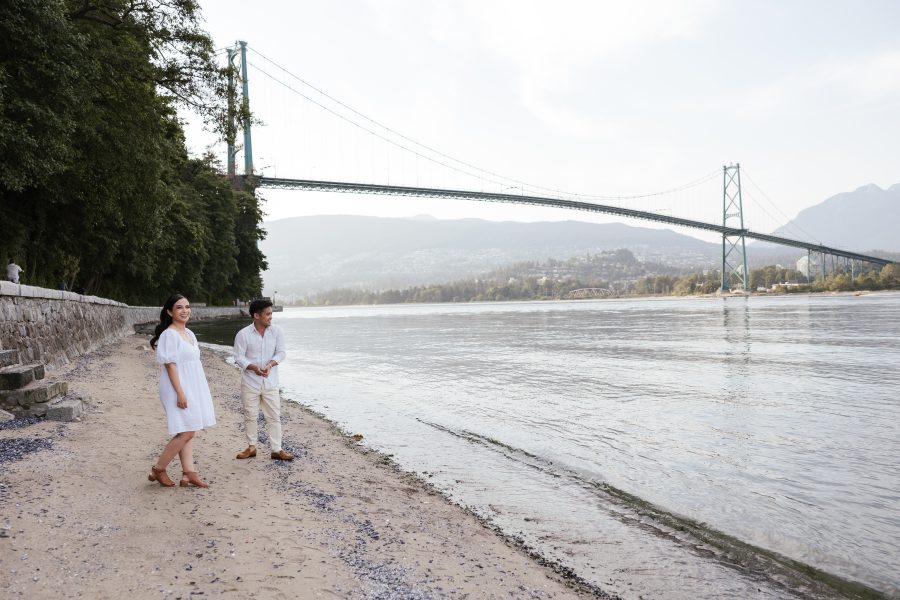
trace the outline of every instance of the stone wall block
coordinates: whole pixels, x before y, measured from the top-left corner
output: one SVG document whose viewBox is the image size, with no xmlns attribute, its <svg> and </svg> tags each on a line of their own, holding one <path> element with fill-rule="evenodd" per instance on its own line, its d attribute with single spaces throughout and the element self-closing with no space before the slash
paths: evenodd
<svg viewBox="0 0 900 600">
<path fill-rule="evenodd" d="M 25 395 L 22 390 L 11 390 L 7 391 L 0 391 L 0 402 L 6 410 L 11 410 L 23 405 Z"/>
<path fill-rule="evenodd" d="M 49 401 L 31 405 L 27 410 L 27 415 L 36 417 L 45 416 L 48 410 L 50 403 Z"/>
<path fill-rule="evenodd" d="M 10 367 L 0 368 L 0 390 L 12 390 L 21 388 L 38 378 L 34 365 L 16 365 Z M 43 376 L 43 367 L 41 366 L 40 374 Z"/>
<path fill-rule="evenodd" d="M 59 367 L 86 353 L 133 332 L 136 324 L 156 323 L 159 317 L 160 307 L 131 307 L 111 300 L 28 286 L 20 286 L 0 281 L 0 349 L 18 350 L 20 360 L 25 363 L 43 362 L 50 368 Z M 194 320 L 224 317 L 236 317 L 242 314 L 239 307 L 197 307 L 193 312 Z"/>
<path fill-rule="evenodd" d="M 20 400 L 20 405 L 24 406 L 28 406 L 48 401 L 52 395 L 51 390 L 51 385 L 45 385 L 33 386 L 23 388 L 24 396 L 22 400 Z"/>
<path fill-rule="evenodd" d="M 67 392 L 68 388 L 68 384 L 64 382 L 53 382 L 49 383 L 39 382 L 33 382 L 19 391 L 23 392 L 24 398 L 19 401 L 20 406 L 31 406 L 48 402 L 54 398 Z"/>
<path fill-rule="evenodd" d="M 71 394 L 62 398 L 52 401 L 49 405 L 47 410 L 46 417 L 51 420 L 62 421 L 68 422 L 79 418 L 84 413 L 84 403 L 82 399 Z"/>
<path fill-rule="evenodd" d="M 12 366 L 20 362 L 19 359 L 18 352 L 15 350 L 2 350 L 0 353 L 0 367 Z"/>
</svg>

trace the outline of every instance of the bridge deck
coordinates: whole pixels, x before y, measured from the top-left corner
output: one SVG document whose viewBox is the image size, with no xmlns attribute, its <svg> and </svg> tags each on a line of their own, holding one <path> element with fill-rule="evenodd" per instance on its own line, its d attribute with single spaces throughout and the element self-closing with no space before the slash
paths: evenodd
<svg viewBox="0 0 900 600">
<path fill-rule="evenodd" d="M 425 197 L 535 205 L 616 215 L 720 233 L 729 236 L 739 236 L 768 242 L 885 266 L 891 262 L 885 259 L 812 243 L 715 224 L 620 207 L 560 198 L 445 189 L 412 187 L 267 177 L 259 177 L 256 182 L 259 187 L 285 189 L 418 197 Z"/>
</svg>

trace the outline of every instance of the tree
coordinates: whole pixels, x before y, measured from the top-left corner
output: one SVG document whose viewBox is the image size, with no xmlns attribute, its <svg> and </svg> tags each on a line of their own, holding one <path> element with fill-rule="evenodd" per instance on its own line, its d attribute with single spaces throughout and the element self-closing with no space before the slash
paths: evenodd
<svg viewBox="0 0 900 600">
<path fill-rule="evenodd" d="M 0 125 L 0 211 L 4 216 L 0 253 L 16 257 L 26 270 L 29 283 L 54 287 L 61 279 L 98 294 L 130 302 L 155 302 L 175 290 L 207 300 L 226 301 L 259 295 L 265 260 L 256 245 L 261 236 L 261 213 L 255 193 L 236 191 L 209 161 L 188 158 L 175 107 L 186 106 L 202 115 L 213 128 L 224 134 L 230 98 L 226 95 L 227 71 L 216 64 L 213 42 L 201 28 L 198 4 L 195 0 L 9 0 L 0 7 Z M 238 119 L 250 118 L 245 111 L 239 111 Z"/>
<path fill-rule="evenodd" d="M 889 288 L 894 288 L 900 285 L 900 263 L 889 263 L 882 268 L 879 277 L 882 285 Z"/>
<path fill-rule="evenodd" d="M 14 193 L 38 185 L 69 167 L 74 157 L 71 145 L 75 129 L 74 114 L 83 99 L 83 90 L 78 79 L 83 62 L 81 38 L 69 27 L 62 2 L 34 0 L 8 0 L 0 11 L 0 45 L 3 57 L 0 70 L 0 186 Z"/>
</svg>

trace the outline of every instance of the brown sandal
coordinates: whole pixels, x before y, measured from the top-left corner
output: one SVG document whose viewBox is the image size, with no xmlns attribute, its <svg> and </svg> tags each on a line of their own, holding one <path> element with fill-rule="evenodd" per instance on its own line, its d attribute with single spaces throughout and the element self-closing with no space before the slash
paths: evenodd
<svg viewBox="0 0 900 600">
<path fill-rule="evenodd" d="M 151 472 L 148 476 L 148 480 L 157 482 L 164 487 L 174 487 L 175 483 L 168 476 L 165 468 L 157 468 L 155 465 L 151 467 Z"/>
<path fill-rule="evenodd" d="M 184 471 L 181 479 L 179 483 L 180 487 L 187 487 L 191 485 L 202 488 L 208 488 L 210 485 L 201 479 L 196 471 Z"/>
</svg>

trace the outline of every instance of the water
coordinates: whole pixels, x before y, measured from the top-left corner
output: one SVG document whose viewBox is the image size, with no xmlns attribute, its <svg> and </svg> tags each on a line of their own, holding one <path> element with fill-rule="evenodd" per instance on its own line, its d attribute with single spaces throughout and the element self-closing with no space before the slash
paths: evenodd
<svg viewBox="0 0 900 600">
<path fill-rule="evenodd" d="M 314 409 L 393 457 L 402 467 L 422 474 L 456 500 L 606 590 L 628 597 L 786 597 L 796 582 L 763 559 L 758 565 L 768 576 L 740 577 L 728 566 L 727 553 L 680 530 L 678 523 L 648 517 L 623 490 L 669 514 L 693 519 L 728 536 L 866 584 L 893 596 L 900 596 L 900 465 L 900 294 L 760 298 L 509 303 L 287 309 L 275 319 L 284 328 L 290 353 L 281 374 L 285 395 Z"/>
</svg>

